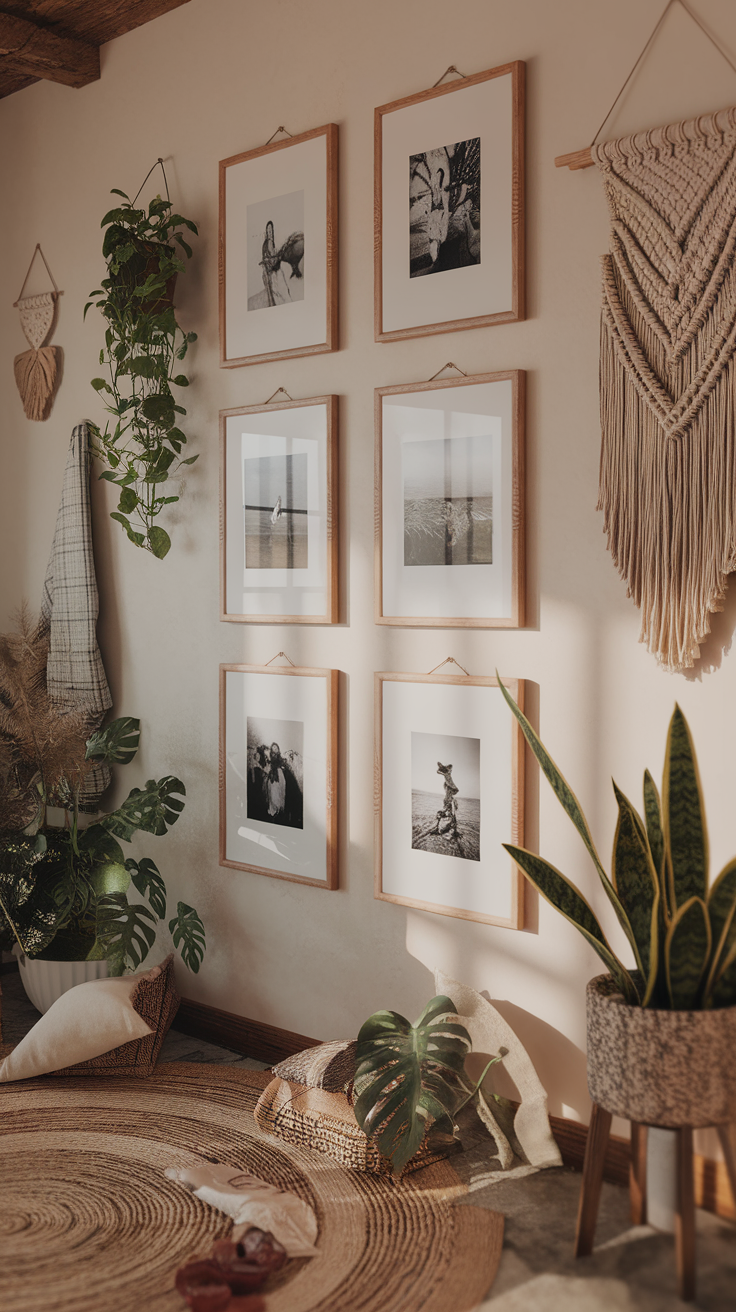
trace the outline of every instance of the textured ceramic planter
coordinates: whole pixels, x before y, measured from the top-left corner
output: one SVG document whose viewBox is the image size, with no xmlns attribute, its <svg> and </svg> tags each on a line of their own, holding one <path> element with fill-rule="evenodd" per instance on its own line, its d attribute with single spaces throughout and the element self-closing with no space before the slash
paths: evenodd
<svg viewBox="0 0 736 1312">
<path fill-rule="evenodd" d="M 587 987 L 587 1072 L 591 1099 L 605 1110 L 642 1124 L 665 1127 L 705 1127 L 736 1121 L 736 1007 L 702 1011 L 672 1011 L 635 1007 L 624 1002 L 610 976 L 602 975 L 591 980 Z"/>
<path fill-rule="evenodd" d="M 67 991 L 78 984 L 101 978 L 106 978 L 108 974 L 107 961 L 51 961 L 27 958 L 18 951 L 18 957 L 21 979 L 26 993 L 30 1001 L 40 1012 L 45 1013 L 55 1001 Z"/>
</svg>

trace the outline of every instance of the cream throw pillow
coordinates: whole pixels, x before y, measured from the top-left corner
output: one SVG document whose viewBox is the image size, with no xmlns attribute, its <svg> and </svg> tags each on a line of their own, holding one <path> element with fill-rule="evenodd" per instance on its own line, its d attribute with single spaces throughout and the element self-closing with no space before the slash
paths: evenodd
<svg viewBox="0 0 736 1312">
<path fill-rule="evenodd" d="M 142 972 L 135 975 L 96 980 L 80 984 L 67 991 L 56 1001 L 7 1057 L 0 1064 L 0 1083 L 32 1078 L 59 1070 L 102 1055 L 132 1040 L 140 1039 L 152 1033 L 151 1028 L 133 1007 L 131 997 L 139 981 L 152 973 Z"/>
</svg>

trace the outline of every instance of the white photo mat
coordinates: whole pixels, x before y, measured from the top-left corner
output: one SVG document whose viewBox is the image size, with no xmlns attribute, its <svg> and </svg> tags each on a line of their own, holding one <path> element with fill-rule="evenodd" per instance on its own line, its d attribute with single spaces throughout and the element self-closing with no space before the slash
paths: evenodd
<svg viewBox="0 0 736 1312">
<path fill-rule="evenodd" d="M 337 888 L 337 803 L 336 780 L 337 708 L 337 670 L 225 665 L 220 666 L 220 865 L 327 888 Z M 302 775 L 301 828 L 250 814 L 248 783 L 248 721 L 266 732 L 266 740 L 271 737 L 283 748 L 283 733 L 298 734 Z"/>
<path fill-rule="evenodd" d="M 260 622 L 332 623 L 337 621 L 337 396 L 333 396 L 221 412 L 221 620 Z M 302 456 L 306 458 L 306 566 L 255 568 L 246 564 L 246 474 L 247 462 Z M 293 509 L 285 504 L 285 489 L 275 485 L 272 490 L 273 509 L 280 529 Z M 266 513 L 261 531 L 271 531 L 271 521 Z M 276 494 L 282 497 L 277 509 Z"/>
<path fill-rule="evenodd" d="M 490 627 L 520 627 L 523 623 L 524 491 L 523 487 L 524 443 L 524 372 L 513 372 L 439 381 L 431 384 L 376 389 L 376 620 L 377 624 Z M 476 464 L 484 470 L 476 504 L 486 515 L 490 477 L 492 508 L 492 548 L 472 563 L 407 563 L 407 518 L 412 508 L 407 470 L 414 449 L 428 457 L 433 442 L 449 455 L 455 446 L 472 443 Z M 473 474 L 455 482 L 458 512 L 473 517 L 480 511 L 462 501 L 473 492 Z M 452 480 L 447 478 L 434 489 L 427 474 L 427 491 L 440 506 L 438 491 L 452 491 Z"/>
<path fill-rule="evenodd" d="M 523 922 L 522 876 L 501 845 L 504 841 L 523 846 L 524 785 L 521 733 L 493 678 L 385 674 L 376 674 L 376 752 L 380 777 L 376 814 L 376 898 L 455 917 L 521 929 Z M 419 794 L 418 784 L 436 789 L 437 811 L 442 808 L 443 777 L 436 772 L 437 764 L 452 765 L 462 802 L 470 773 L 461 766 L 469 745 L 474 751 L 480 796 L 473 810 L 475 831 L 470 836 L 464 825 L 464 812 L 460 810 L 459 841 L 419 837 L 419 846 L 414 846 L 415 795 L 427 799 L 428 831 L 438 815 L 429 794 Z M 523 681 L 503 680 L 515 700 L 523 708 Z M 451 761 L 437 756 L 444 743 Z M 430 841 L 429 851 L 420 844 Z"/>
</svg>

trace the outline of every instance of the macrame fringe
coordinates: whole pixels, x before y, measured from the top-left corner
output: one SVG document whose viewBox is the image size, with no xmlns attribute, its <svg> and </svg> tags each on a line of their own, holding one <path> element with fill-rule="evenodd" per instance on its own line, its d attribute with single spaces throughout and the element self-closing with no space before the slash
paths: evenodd
<svg viewBox="0 0 736 1312">
<path fill-rule="evenodd" d="M 61 347 L 47 346 L 37 350 L 32 349 L 17 356 L 14 361 L 14 370 L 16 382 L 23 404 L 25 415 L 29 420 L 44 421 L 49 415 L 59 377 L 59 368 L 61 360 Z"/>
</svg>

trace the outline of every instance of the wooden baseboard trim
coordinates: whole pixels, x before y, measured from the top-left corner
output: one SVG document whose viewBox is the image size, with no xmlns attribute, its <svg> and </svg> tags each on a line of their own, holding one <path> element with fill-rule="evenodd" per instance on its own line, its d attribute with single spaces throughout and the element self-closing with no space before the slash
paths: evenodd
<svg viewBox="0 0 736 1312">
<path fill-rule="evenodd" d="M 190 1035 L 210 1041 L 265 1062 L 274 1063 L 321 1042 L 314 1039 L 240 1016 L 183 997 L 175 1022 L 175 1027 Z M 725 1219 L 736 1220 L 736 1205 L 731 1193 L 725 1162 L 695 1155 L 694 1164 L 696 1204 Z M 550 1116 L 551 1128 L 560 1149 L 564 1165 L 578 1171 L 582 1171 L 588 1127 L 570 1119 Z M 605 1157 L 604 1180 L 627 1187 L 629 1182 L 630 1141 L 611 1135 Z"/>
</svg>

